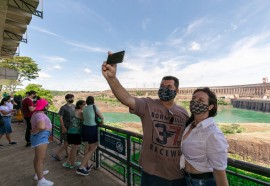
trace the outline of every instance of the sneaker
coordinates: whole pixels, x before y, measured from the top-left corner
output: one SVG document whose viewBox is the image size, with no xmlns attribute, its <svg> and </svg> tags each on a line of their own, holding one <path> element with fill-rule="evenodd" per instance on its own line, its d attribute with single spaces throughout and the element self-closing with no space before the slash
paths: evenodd
<svg viewBox="0 0 270 186">
<path fill-rule="evenodd" d="M 45 180 L 39 180 L 37 186 L 50 186 L 54 185 L 54 182 L 52 182 L 48 180 L 44 179 Z"/>
<path fill-rule="evenodd" d="M 80 175 L 86 176 L 90 173 L 84 168 L 80 169 L 79 167 L 76 172 L 76 173 Z"/>
<path fill-rule="evenodd" d="M 8 144 L 13 145 L 17 144 L 17 142 L 11 142 Z"/>
<path fill-rule="evenodd" d="M 49 170 L 45 170 L 44 172 L 43 170 L 43 176 L 48 174 L 49 172 Z M 35 173 L 34 180 L 37 181 L 38 179 L 38 178 L 36 174 Z"/>
<path fill-rule="evenodd" d="M 86 169 L 89 173 L 90 172 L 94 165 L 92 163 L 91 165 L 86 167 Z"/>
</svg>

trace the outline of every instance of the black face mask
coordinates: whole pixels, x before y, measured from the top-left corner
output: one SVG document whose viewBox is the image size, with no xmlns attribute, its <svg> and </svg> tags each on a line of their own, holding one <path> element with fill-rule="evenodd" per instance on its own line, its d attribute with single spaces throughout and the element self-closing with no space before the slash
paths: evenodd
<svg viewBox="0 0 270 186">
<path fill-rule="evenodd" d="M 165 101 L 169 101 L 175 98 L 176 94 L 176 90 L 172 90 L 166 87 L 160 87 L 159 92 L 158 90 L 158 95 L 160 99 L 160 100 Z"/>
<path fill-rule="evenodd" d="M 192 114 L 199 114 L 204 113 L 208 111 L 209 105 L 207 105 L 203 103 L 198 102 L 193 100 L 191 100 L 190 103 L 190 110 Z"/>
<path fill-rule="evenodd" d="M 73 103 L 75 101 L 73 100 L 68 100 L 68 103 Z"/>
</svg>

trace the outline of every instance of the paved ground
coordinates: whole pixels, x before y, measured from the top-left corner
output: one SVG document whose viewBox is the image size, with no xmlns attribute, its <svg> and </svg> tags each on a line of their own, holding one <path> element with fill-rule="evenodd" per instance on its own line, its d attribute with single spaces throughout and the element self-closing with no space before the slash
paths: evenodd
<svg viewBox="0 0 270 186">
<path fill-rule="evenodd" d="M 37 184 L 37 182 L 33 180 L 34 170 L 32 160 L 33 162 L 34 152 L 31 147 L 25 147 L 24 134 L 25 124 L 17 123 L 12 124 L 13 131 L 12 136 L 13 140 L 19 143 L 16 145 L 9 145 L 4 135 L 0 141 L 0 145 L 1 144 L 5 145 L 0 147 L 0 186 L 33 186 Z M 76 174 L 74 169 L 68 169 L 61 166 L 64 160 L 60 162 L 53 160 L 49 155 L 59 147 L 55 142 L 51 142 L 49 146 L 47 154 L 47 159 L 45 164 L 45 168 L 51 171 L 45 178 L 54 182 L 56 186 L 106 186 L 127 185 L 112 176 L 102 168 L 97 169 L 93 169 L 88 176 L 81 176 Z M 83 157 L 77 156 L 79 162 Z"/>
</svg>

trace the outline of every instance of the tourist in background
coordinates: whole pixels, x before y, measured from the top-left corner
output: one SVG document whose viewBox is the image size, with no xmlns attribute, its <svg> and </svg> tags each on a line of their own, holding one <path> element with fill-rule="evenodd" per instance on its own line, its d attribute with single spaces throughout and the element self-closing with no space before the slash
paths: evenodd
<svg viewBox="0 0 270 186">
<path fill-rule="evenodd" d="M 94 97 L 92 96 L 88 96 L 86 100 L 86 102 L 87 106 L 83 109 L 83 119 L 84 119 L 82 127 L 82 141 L 85 142 L 84 157 L 82 162 L 80 166 L 77 170 L 76 173 L 85 176 L 89 174 L 93 165 L 90 163 L 90 159 L 92 155 L 95 151 L 97 147 L 98 143 L 98 129 L 97 124 L 95 120 L 95 112 L 93 107 L 95 106 L 97 115 L 101 118 L 103 124 L 103 116 L 96 105 L 94 103 Z"/>
<path fill-rule="evenodd" d="M 73 104 L 74 100 L 74 95 L 72 94 L 68 94 L 66 95 L 65 96 L 66 104 L 61 107 L 59 111 L 61 132 L 61 137 L 64 141 L 64 144 L 60 147 L 56 153 L 57 154 L 52 154 L 52 156 L 55 160 L 60 161 L 62 160 L 62 153 L 65 149 L 66 155 L 67 158 L 68 156 L 68 144 L 69 146 L 67 139 L 67 132 L 71 123 L 71 120 L 74 114 L 75 109 L 75 105 Z"/>
<path fill-rule="evenodd" d="M 7 103 L 7 105 L 12 111 L 14 109 L 14 105 L 15 106 L 18 104 L 14 101 L 14 97 L 12 93 L 10 96 L 6 96 L 9 97 L 10 101 L 10 102 Z"/>
<path fill-rule="evenodd" d="M 102 66 L 102 72 L 116 98 L 123 104 L 129 107 L 131 113 L 138 115 L 141 118 L 143 131 L 143 141 L 139 163 L 142 167 L 141 186 L 168 186 L 185 185 L 184 174 L 180 171 L 179 162 L 181 153 L 180 146 L 181 136 L 185 127 L 185 123 L 188 118 L 188 114 L 186 110 L 175 103 L 175 97 L 178 92 L 179 81 L 176 77 L 168 76 L 163 77 L 158 92 L 159 99 L 143 98 L 137 98 L 129 94 L 126 89 L 123 88 L 116 76 L 117 66 L 116 64 L 107 64 L 105 61 Z"/>
<path fill-rule="evenodd" d="M 24 118 L 25 121 L 27 126 L 26 127 L 25 137 L 26 143 L 26 147 L 27 147 L 31 146 L 30 137 L 32 128 L 31 127 L 31 122 L 30 124 L 31 117 L 35 108 L 33 101 L 36 97 L 36 92 L 32 90 L 28 92 L 27 96 L 22 102 L 22 111 Z"/>
<path fill-rule="evenodd" d="M 68 156 L 67 161 L 64 163 L 63 164 L 64 167 L 70 168 L 74 168 L 79 165 L 80 165 L 80 162 L 75 162 L 76 154 L 77 150 L 81 143 L 81 129 L 83 121 L 83 108 L 85 107 L 86 103 L 84 100 L 80 100 L 76 102 L 75 111 L 75 113 L 72 118 L 71 123 L 68 130 L 67 139 L 69 145 L 71 145 L 71 149 Z"/>
<path fill-rule="evenodd" d="M 14 110 L 9 108 L 8 104 L 11 100 L 10 101 L 10 96 L 6 96 L 1 100 L 0 107 L 0 113 L 3 121 L 1 125 L 0 126 L 0 140 L 4 134 L 6 135 L 6 139 L 7 139 L 10 145 L 12 145 L 17 144 L 17 143 L 11 140 L 11 135 L 12 131 L 11 124 L 11 116 L 14 111 Z M 0 146 L 3 146 L 1 143 Z"/>
<path fill-rule="evenodd" d="M 44 162 L 46 158 L 46 154 L 49 141 L 50 133 L 51 133 L 52 125 L 50 120 L 44 112 L 48 110 L 49 106 L 48 101 L 44 99 L 41 99 L 36 102 L 36 107 L 34 112 L 30 120 L 32 129 L 31 134 L 31 146 L 34 148 L 35 152 L 35 156 L 33 161 L 34 167 L 35 172 L 36 174 L 34 178 L 35 180 L 39 180 L 37 186 L 50 186 L 54 184 L 54 183 L 44 178 L 44 175 L 48 174 L 50 172 L 47 170 L 43 171 L 44 167 Z"/>
<path fill-rule="evenodd" d="M 210 89 L 206 87 L 207 88 L 200 88 L 194 91 L 190 105 L 191 116 L 188 120 L 186 124 L 186 128 L 183 135 L 181 146 L 182 150 L 182 154 L 180 162 L 180 168 L 184 171 L 185 175 L 186 184 L 189 186 L 212 186 L 217 185 L 224 186 L 228 185 L 226 174 L 227 160 L 227 154 L 228 144 L 221 130 L 217 126 L 213 118 L 217 113 L 217 99 L 215 94 Z"/>
<path fill-rule="evenodd" d="M 2 98 L 4 98 L 9 95 L 7 92 L 4 92 L 2 96 L 4 97 Z"/>
</svg>

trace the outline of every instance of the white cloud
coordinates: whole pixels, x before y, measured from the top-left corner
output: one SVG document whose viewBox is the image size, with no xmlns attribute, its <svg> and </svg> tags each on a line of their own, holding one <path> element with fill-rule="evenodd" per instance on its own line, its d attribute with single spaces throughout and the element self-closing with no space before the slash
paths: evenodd
<svg viewBox="0 0 270 186">
<path fill-rule="evenodd" d="M 90 72 L 91 74 L 91 70 L 89 68 L 85 68 L 83 71 L 89 74 Z"/>
<path fill-rule="evenodd" d="M 203 60 L 195 64 L 189 65 L 185 69 L 178 71 L 182 78 L 184 86 L 216 86 L 229 85 L 246 84 L 259 83 L 263 77 L 270 75 L 269 73 L 270 65 L 269 61 L 270 57 L 270 45 L 268 44 L 261 46 L 256 46 L 256 43 L 259 43 L 266 38 L 263 37 L 253 36 L 248 39 L 244 39 L 238 42 L 232 47 L 233 49 L 230 53 L 220 58 L 214 59 Z"/>
<path fill-rule="evenodd" d="M 107 53 L 105 52 L 109 51 L 109 49 L 97 47 L 90 46 L 85 44 L 72 42 L 67 41 L 66 43 L 72 46 L 83 49 L 89 52 L 98 52 Z"/>
<path fill-rule="evenodd" d="M 63 68 L 59 65 L 54 65 L 53 67 L 54 69 L 58 69 L 59 70 Z"/>
<path fill-rule="evenodd" d="M 201 48 L 200 44 L 194 41 L 190 44 L 189 50 L 192 51 L 200 51 L 201 49 Z"/>
<path fill-rule="evenodd" d="M 54 63 L 62 63 L 67 61 L 65 58 L 57 56 L 43 56 L 42 58 L 45 62 Z"/>
<path fill-rule="evenodd" d="M 30 26 L 30 28 L 34 28 L 33 29 L 42 33 L 44 33 L 48 35 L 55 36 L 61 38 L 63 38 L 61 36 L 57 34 L 42 28 L 39 28 L 34 26 Z"/>
<path fill-rule="evenodd" d="M 44 72 L 38 72 L 39 77 L 37 77 L 41 80 L 46 79 L 48 79 L 52 77 L 48 74 Z"/>
<path fill-rule="evenodd" d="M 186 30 L 186 33 L 184 34 L 188 35 L 196 31 L 198 31 L 198 30 L 202 25 L 203 27 L 204 21 L 205 23 L 205 18 L 201 18 L 199 19 L 194 21 L 190 24 L 188 26 Z"/>
</svg>

